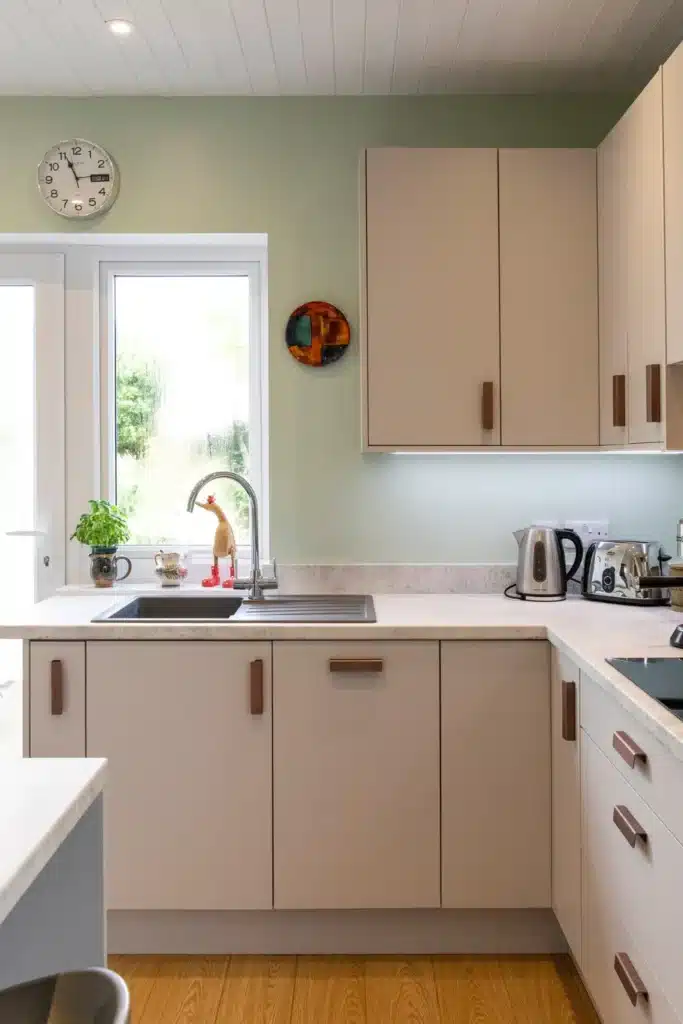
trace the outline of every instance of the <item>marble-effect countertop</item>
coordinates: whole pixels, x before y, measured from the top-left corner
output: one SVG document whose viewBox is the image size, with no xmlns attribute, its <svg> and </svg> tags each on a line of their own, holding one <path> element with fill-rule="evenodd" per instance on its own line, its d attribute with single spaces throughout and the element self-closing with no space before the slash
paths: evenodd
<svg viewBox="0 0 683 1024">
<path fill-rule="evenodd" d="M 683 613 L 669 608 L 625 607 L 570 598 L 564 602 L 545 603 L 510 600 L 500 595 L 423 594 L 375 595 L 376 624 L 270 624 L 215 622 L 163 623 L 92 623 L 92 618 L 113 604 L 130 599 L 130 595 L 77 593 L 72 596 L 58 596 L 26 609 L 14 611 L 0 623 L 0 637 L 33 640 L 301 640 L 349 641 L 410 640 L 481 640 L 548 639 L 658 737 L 679 759 L 683 760 L 683 723 L 606 663 L 607 657 L 680 657 L 683 653 L 668 646 L 673 627 L 683 619 Z"/>
<path fill-rule="evenodd" d="M 99 759 L 27 759 L 8 757 L 0 760 L 0 926 L 104 788 L 107 761 Z"/>
</svg>

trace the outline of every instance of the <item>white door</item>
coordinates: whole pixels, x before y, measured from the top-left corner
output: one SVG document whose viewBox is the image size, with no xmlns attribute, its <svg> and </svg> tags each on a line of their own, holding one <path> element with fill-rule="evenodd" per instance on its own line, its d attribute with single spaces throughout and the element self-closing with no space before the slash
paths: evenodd
<svg viewBox="0 0 683 1024">
<path fill-rule="evenodd" d="M 14 605 L 44 599 L 64 583 L 65 561 L 64 428 L 64 258 L 57 254 L 0 254 L 0 481 L 0 552 L 5 591 Z"/>
</svg>

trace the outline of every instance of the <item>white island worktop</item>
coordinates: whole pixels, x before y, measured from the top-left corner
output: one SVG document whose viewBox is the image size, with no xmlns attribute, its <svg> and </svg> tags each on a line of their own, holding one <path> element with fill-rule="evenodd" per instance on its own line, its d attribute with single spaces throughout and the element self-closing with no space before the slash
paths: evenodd
<svg viewBox="0 0 683 1024">
<path fill-rule="evenodd" d="M 676 624 L 683 620 L 683 613 L 669 608 L 626 607 L 574 598 L 550 603 L 513 601 L 500 595 L 416 594 L 374 596 L 377 620 L 374 624 L 265 624 L 225 622 L 150 623 L 92 622 L 93 618 L 115 604 L 126 603 L 133 594 L 88 594 L 60 595 L 29 608 L 8 613 L 0 623 L 0 639 L 49 640 L 238 640 L 245 641 L 306 640 L 310 641 L 477 640 L 546 639 L 568 656 L 647 726 L 678 757 L 683 761 L 683 723 L 606 663 L 606 658 L 635 656 L 680 657 L 683 653 L 670 647 L 669 638 Z M 160 593 L 159 588 L 149 586 L 135 591 Z"/>
</svg>

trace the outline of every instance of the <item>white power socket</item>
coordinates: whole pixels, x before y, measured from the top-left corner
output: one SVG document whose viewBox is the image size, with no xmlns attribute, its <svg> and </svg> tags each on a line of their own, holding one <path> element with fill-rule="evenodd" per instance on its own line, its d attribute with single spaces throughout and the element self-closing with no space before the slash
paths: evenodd
<svg viewBox="0 0 683 1024">
<path fill-rule="evenodd" d="M 585 546 L 599 539 L 607 537 L 609 532 L 609 522 L 605 520 L 593 520 L 589 521 L 577 520 L 565 521 L 565 528 L 574 530 L 578 534 Z"/>
</svg>

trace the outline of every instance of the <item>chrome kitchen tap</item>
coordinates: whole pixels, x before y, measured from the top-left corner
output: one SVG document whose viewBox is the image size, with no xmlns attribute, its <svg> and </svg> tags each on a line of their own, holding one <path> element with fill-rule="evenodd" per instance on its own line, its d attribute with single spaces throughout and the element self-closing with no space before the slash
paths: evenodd
<svg viewBox="0 0 683 1024">
<path fill-rule="evenodd" d="M 263 591 L 267 589 L 276 589 L 278 585 L 276 573 L 272 578 L 264 579 L 261 573 L 259 534 L 258 502 L 256 494 L 250 483 L 242 476 L 234 472 L 225 470 L 212 473 L 202 478 L 193 488 L 189 497 L 187 507 L 187 512 L 193 512 L 200 490 L 212 481 L 219 479 L 228 479 L 240 484 L 247 494 L 250 504 L 252 537 L 251 550 L 252 571 L 249 579 L 236 579 L 233 584 L 235 589 L 249 589 L 248 600 L 253 601 L 263 600 Z"/>
</svg>

